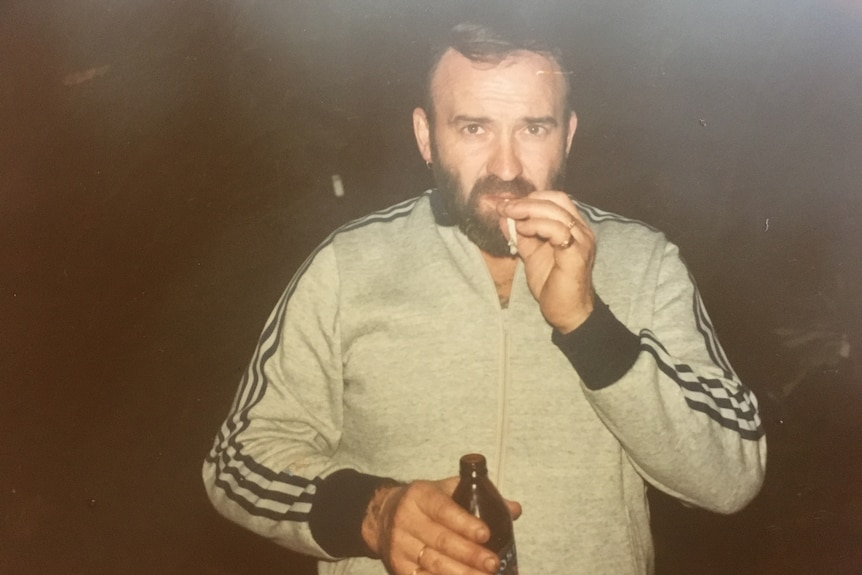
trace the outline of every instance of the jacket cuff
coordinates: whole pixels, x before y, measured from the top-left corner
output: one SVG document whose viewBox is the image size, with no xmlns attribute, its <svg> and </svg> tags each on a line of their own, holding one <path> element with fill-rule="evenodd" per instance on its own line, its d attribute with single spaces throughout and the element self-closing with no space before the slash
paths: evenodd
<svg viewBox="0 0 862 575">
<path fill-rule="evenodd" d="M 552 335 L 552 341 L 564 354 L 578 373 L 587 388 L 594 391 L 607 387 L 619 380 L 634 364 L 640 352 L 640 344 L 639 337 L 631 332 L 613 314 L 607 305 L 596 296 L 594 310 L 583 324 L 568 334 L 563 334 L 555 329 Z"/>
<path fill-rule="evenodd" d="M 375 493 L 380 487 L 399 484 L 394 480 L 361 473 L 352 469 L 343 469 L 333 473 L 320 481 L 317 485 L 314 501 L 309 514 L 309 526 L 312 536 L 319 546 L 329 555 L 336 558 L 360 556 L 373 557 L 363 539 L 361 531 L 367 508 Z"/>
</svg>

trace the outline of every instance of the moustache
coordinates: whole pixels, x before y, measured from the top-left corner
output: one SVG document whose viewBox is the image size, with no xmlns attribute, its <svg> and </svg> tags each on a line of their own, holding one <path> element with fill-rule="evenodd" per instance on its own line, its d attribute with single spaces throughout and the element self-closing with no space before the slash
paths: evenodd
<svg viewBox="0 0 862 575">
<path fill-rule="evenodd" d="M 471 197 L 474 199 L 484 195 L 510 195 L 517 198 L 521 198 L 525 197 L 530 193 L 536 190 L 536 186 L 531 182 L 525 178 L 519 176 L 511 180 L 503 180 L 494 175 L 489 175 L 480 179 L 475 183 L 471 192 Z"/>
</svg>

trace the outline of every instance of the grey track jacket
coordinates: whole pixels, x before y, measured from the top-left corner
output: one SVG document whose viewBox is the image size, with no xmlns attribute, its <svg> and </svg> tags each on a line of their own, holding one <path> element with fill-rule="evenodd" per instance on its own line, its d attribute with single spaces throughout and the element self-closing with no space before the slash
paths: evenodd
<svg viewBox="0 0 862 575">
<path fill-rule="evenodd" d="M 366 557 L 358 529 L 368 500 L 382 479 L 437 479 L 457 474 L 459 456 L 478 451 L 488 458 L 491 477 L 505 497 L 522 502 L 524 514 L 514 525 L 522 574 L 650 574 L 653 556 L 645 481 L 690 504 L 726 514 L 742 508 L 757 492 L 763 479 L 766 446 L 754 396 L 736 377 L 719 344 L 699 296 L 675 246 L 647 225 L 579 204 L 598 241 L 593 281 L 601 301 L 586 323 L 571 334 L 560 335 L 544 320 L 519 264 L 507 309 L 501 309 L 495 287 L 478 249 L 456 228 L 435 221 L 433 191 L 337 229 L 302 265 L 268 320 L 230 411 L 204 464 L 203 477 L 212 503 L 228 518 L 295 551 L 320 557 L 320 574 L 384 575 L 380 561 Z"/>
</svg>

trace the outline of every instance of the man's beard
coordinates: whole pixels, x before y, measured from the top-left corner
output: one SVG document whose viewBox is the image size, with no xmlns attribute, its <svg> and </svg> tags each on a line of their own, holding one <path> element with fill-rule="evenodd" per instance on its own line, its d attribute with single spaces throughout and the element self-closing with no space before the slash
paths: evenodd
<svg viewBox="0 0 862 575">
<path fill-rule="evenodd" d="M 432 167 L 438 190 L 443 199 L 450 218 L 468 238 L 483 251 L 494 257 L 511 257 L 508 242 L 499 225 L 500 216 L 496 212 L 484 213 L 479 210 L 482 197 L 490 195 L 502 195 L 515 198 L 523 198 L 537 189 L 536 184 L 520 176 L 506 182 L 495 175 L 488 175 L 477 180 L 470 191 L 469 196 L 465 199 L 458 175 L 441 163 L 438 155 L 434 153 Z M 564 168 L 562 165 L 552 173 L 548 183 L 550 189 L 560 189 L 565 179 Z"/>
</svg>

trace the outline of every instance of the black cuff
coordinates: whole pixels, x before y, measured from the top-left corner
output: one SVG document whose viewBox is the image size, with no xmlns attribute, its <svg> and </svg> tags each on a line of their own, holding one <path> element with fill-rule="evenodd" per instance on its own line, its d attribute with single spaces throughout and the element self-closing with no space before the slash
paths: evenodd
<svg viewBox="0 0 862 575">
<path fill-rule="evenodd" d="M 334 557 L 373 556 L 362 538 L 361 529 L 368 505 L 378 488 L 385 485 L 397 485 L 394 480 L 361 473 L 352 469 L 344 469 L 335 472 L 318 483 L 314 500 L 309 516 L 309 526 L 314 539 L 326 553 Z"/>
<path fill-rule="evenodd" d="M 629 331 L 613 314 L 605 303 L 596 297 L 594 310 L 583 324 L 568 334 L 563 334 L 554 329 L 551 340 L 564 353 L 583 381 L 587 388 L 594 391 L 602 389 L 619 380 L 634 364 L 640 351 L 640 342 L 638 336 Z"/>
</svg>

